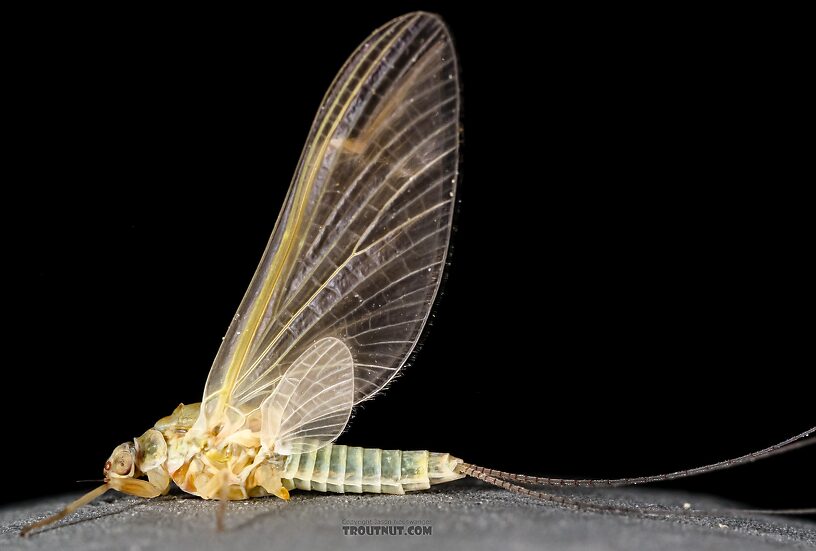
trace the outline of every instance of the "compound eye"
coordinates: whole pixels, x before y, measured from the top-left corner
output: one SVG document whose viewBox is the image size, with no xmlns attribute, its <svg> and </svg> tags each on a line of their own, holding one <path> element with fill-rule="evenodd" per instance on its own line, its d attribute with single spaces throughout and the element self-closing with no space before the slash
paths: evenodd
<svg viewBox="0 0 816 551">
<path fill-rule="evenodd" d="M 113 456 L 112 461 L 106 462 L 106 468 L 114 473 L 122 476 L 130 474 L 133 462 L 132 454 L 128 451 L 123 450 L 123 451 L 118 452 Z"/>
</svg>

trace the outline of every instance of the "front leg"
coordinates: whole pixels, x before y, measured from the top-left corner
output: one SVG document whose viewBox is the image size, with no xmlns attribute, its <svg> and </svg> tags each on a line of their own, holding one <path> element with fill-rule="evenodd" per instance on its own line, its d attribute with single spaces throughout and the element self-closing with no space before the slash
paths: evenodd
<svg viewBox="0 0 816 551">
<path fill-rule="evenodd" d="M 155 498 L 167 492 L 169 488 L 169 477 L 166 478 L 166 484 L 162 486 L 159 478 L 154 484 L 155 477 L 148 481 L 132 478 L 113 478 L 109 480 L 108 486 L 123 493 L 144 498 Z"/>
<path fill-rule="evenodd" d="M 110 489 L 114 489 L 127 494 L 145 498 L 154 498 L 167 492 L 169 488 L 169 478 L 165 473 L 166 483 L 162 482 L 162 476 L 158 473 L 151 477 L 148 472 L 149 481 L 132 478 L 111 478 L 106 483 L 71 503 L 58 513 L 25 527 L 21 530 L 20 535 L 25 536 L 33 530 L 61 520 L 81 507 L 89 503 Z"/>
<path fill-rule="evenodd" d="M 20 533 L 20 536 L 26 536 L 33 530 L 47 525 L 57 521 L 67 516 L 83 506 L 89 503 L 106 492 L 111 486 L 106 483 L 90 492 L 66 506 L 63 510 L 49 517 L 31 524 L 23 528 Z"/>
</svg>

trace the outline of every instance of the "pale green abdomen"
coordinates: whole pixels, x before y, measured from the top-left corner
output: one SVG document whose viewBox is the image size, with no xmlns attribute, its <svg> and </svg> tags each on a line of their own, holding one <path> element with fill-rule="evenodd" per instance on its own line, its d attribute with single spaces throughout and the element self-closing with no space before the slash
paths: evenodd
<svg viewBox="0 0 816 551">
<path fill-rule="evenodd" d="M 360 493 L 364 492 L 394 494 L 402 494 L 408 491 L 424 490 L 435 484 L 454 480 L 464 477 L 453 469 L 462 461 L 443 452 L 385 450 L 329 444 L 315 452 L 291 455 L 286 458 L 282 479 L 283 486 L 290 490 L 294 489 L 341 493 Z"/>
</svg>

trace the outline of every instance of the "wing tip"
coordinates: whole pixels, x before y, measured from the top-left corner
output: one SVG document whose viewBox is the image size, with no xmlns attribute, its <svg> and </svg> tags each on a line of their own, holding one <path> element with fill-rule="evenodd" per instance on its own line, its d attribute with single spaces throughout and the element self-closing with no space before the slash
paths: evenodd
<svg viewBox="0 0 816 551">
<path fill-rule="evenodd" d="M 451 34 L 443 17 L 439 14 L 432 12 L 419 10 L 406 13 L 393 19 L 384 25 L 382 28 L 389 27 L 394 24 L 414 19 L 414 24 L 425 23 L 431 23 L 443 29 L 446 35 L 450 36 Z"/>
</svg>

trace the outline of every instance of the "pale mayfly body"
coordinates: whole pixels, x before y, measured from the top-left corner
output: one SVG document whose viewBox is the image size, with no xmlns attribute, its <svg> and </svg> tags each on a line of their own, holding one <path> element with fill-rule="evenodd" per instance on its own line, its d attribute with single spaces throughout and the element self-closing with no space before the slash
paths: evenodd
<svg viewBox="0 0 816 551">
<path fill-rule="evenodd" d="M 662 475 L 612 480 L 566 480 L 519 475 L 475 466 L 447 453 L 372 449 L 334 444 L 346 426 L 354 406 L 376 394 L 395 376 L 414 350 L 429 317 L 442 280 L 452 228 L 458 173 L 460 134 L 460 91 L 457 59 L 449 31 L 439 16 L 418 12 L 398 17 L 373 32 L 345 63 L 323 99 L 280 214 L 256 272 L 219 349 L 206 382 L 201 403 L 182 405 L 139 437 L 117 446 L 104 466 L 104 484 L 53 515 L 23 529 L 24 533 L 58 520 L 111 489 L 148 499 L 167 494 L 172 482 L 187 493 L 224 502 L 271 495 L 286 500 L 292 490 L 328 492 L 404 494 L 470 476 L 515 492 L 567 506 L 604 509 L 575 497 L 543 492 L 526 486 L 616 486 L 675 479 L 746 463 L 812 443 L 814 428 L 761 451 L 706 466 Z"/>
</svg>

